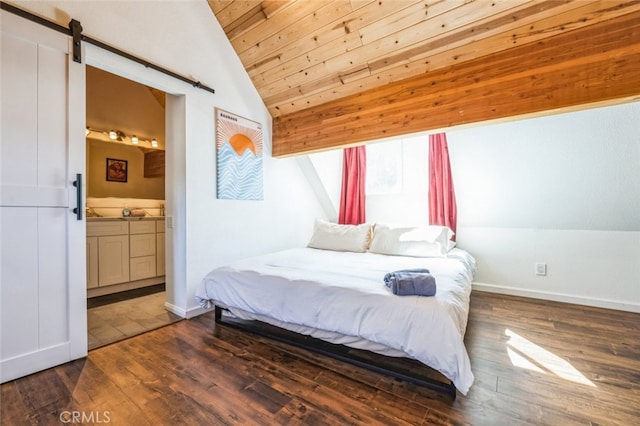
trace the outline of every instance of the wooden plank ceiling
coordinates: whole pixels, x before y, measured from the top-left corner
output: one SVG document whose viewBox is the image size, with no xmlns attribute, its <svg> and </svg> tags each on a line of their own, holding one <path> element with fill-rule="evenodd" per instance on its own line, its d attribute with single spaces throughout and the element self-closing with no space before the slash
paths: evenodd
<svg viewBox="0 0 640 426">
<path fill-rule="evenodd" d="M 249 1 L 207 0 L 274 119 L 272 152 L 274 156 L 308 152 L 414 132 L 606 101 L 637 99 L 640 94 L 640 0 L 279 0 Z"/>
</svg>

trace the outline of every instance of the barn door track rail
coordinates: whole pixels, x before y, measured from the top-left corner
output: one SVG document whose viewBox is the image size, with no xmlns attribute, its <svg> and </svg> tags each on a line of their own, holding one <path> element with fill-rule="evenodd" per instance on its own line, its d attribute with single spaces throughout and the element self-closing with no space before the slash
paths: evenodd
<svg viewBox="0 0 640 426">
<path fill-rule="evenodd" d="M 81 42 L 83 41 L 140 64 L 146 67 L 162 73 L 200 89 L 207 91 L 211 93 L 215 93 L 214 89 L 207 86 L 198 81 L 193 80 L 178 74 L 172 71 L 131 54 L 102 42 L 86 35 L 82 34 L 82 27 L 80 22 L 74 19 L 69 22 L 69 26 L 65 27 L 0 0 L 0 9 L 24 18 L 64 34 L 68 35 L 73 38 L 73 59 L 75 62 L 82 63 L 81 50 Z"/>
</svg>

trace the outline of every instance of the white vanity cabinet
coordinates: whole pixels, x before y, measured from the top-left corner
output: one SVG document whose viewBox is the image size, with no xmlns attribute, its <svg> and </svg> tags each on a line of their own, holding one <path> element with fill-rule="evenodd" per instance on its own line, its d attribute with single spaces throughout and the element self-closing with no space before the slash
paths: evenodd
<svg viewBox="0 0 640 426">
<path fill-rule="evenodd" d="M 88 289 L 91 285 L 96 286 L 95 278 L 97 275 L 97 287 L 101 287 L 125 282 L 129 281 L 129 226 L 128 222 L 113 221 L 109 222 L 91 222 L 87 224 L 87 235 L 88 255 L 89 259 L 88 266 Z M 95 269 L 97 263 L 97 274 Z"/>
<path fill-rule="evenodd" d="M 87 221 L 87 291 L 88 297 L 92 297 L 152 285 L 164 283 L 164 220 L 158 220 L 154 218 L 136 219 L 122 219 L 100 218 Z M 156 236 L 161 229 L 160 237 Z M 160 247 L 158 241 L 162 242 Z"/>
</svg>

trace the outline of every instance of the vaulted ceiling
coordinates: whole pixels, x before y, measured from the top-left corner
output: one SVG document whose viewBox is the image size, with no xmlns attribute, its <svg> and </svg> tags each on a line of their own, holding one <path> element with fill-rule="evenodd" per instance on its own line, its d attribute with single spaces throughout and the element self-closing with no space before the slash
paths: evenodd
<svg viewBox="0 0 640 426">
<path fill-rule="evenodd" d="M 548 89 L 541 99 L 554 94 L 564 71 L 577 66 L 610 81 L 616 80 L 611 63 L 626 61 L 620 73 L 639 64 L 637 54 L 640 43 L 640 1 L 630 0 L 336 0 L 278 0 L 248 1 L 208 0 L 209 5 L 228 37 L 274 120 L 274 156 L 305 152 L 399 134 L 503 117 L 507 114 L 526 114 L 540 109 L 560 108 L 605 100 L 633 98 L 640 94 L 640 87 L 634 79 L 622 88 L 604 93 L 591 91 L 588 99 L 567 100 L 541 105 L 534 95 L 529 106 L 521 110 L 499 112 L 483 93 L 473 93 L 473 84 L 502 82 L 505 96 L 517 96 L 518 74 L 530 83 L 537 78 L 538 89 Z M 482 105 L 483 114 L 459 121 L 460 109 L 445 101 L 447 91 L 470 97 L 470 105 Z M 418 105 L 450 110 L 439 122 L 410 114 Z M 555 82 L 540 77 L 554 63 L 558 73 Z M 607 60 L 606 71 L 592 65 Z M 498 74 L 495 67 L 502 67 L 506 71 Z M 595 46 L 591 40 L 600 37 Z M 591 58 L 578 65 L 582 58 Z"/>
</svg>

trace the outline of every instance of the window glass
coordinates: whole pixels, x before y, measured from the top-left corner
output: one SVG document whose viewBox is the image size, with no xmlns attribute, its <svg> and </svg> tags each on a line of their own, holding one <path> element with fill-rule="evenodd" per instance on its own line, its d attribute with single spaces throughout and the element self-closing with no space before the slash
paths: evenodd
<svg viewBox="0 0 640 426">
<path fill-rule="evenodd" d="M 402 143 L 398 140 L 392 140 L 392 141 L 370 144 L 366 146 L 367 164 L 366 189 L 366 194 L 386 194 L 401 193 L 403 189 L 402 168 Z"/>
</svg>

